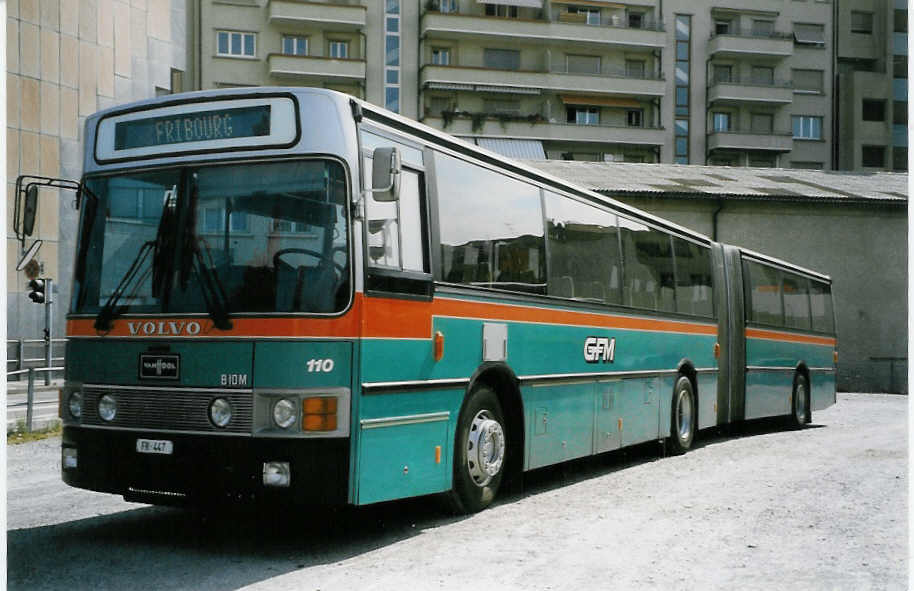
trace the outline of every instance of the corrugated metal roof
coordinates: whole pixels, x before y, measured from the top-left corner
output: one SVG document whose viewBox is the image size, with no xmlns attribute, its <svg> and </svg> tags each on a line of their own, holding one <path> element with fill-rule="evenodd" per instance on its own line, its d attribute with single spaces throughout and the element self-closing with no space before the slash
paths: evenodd
<svg viewBox="0 0 914 591">
<path fill-rule="evenodd" d="M 538 140 L 487 138 L 478 138 L 477 142 L 479 146 L 510 158 L 521 159 L 545 159 L 546 157 L 542 142 Z"/>
<path fill-rule="evenodd" d="M 904 173 L 854 173 L 793 169 L 749 168 L 687 165 L 617 163 L 547 160 L 528 160 L 526 164 L 589 189 L 608 195 L 650 193 L 686 198 L 778 199 L 820 201 L 850 201 L 907 203 L 908 175 Z"/>
</svg>

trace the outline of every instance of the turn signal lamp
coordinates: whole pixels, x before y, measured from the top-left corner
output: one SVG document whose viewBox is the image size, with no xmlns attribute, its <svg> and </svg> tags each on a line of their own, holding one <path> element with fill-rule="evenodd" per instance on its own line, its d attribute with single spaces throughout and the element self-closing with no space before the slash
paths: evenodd
<svg viewBox="0 0 914 591">
<path fill-rule="evenodd" d="M 337 414 L 338 402 L 336 397 L 312 397 L 303 399 L 302 404 L 302 431 L 335 431 L 337 428 Z"/>
<path fill-rule="evenodd" d="M 715 343 L 713 348 L 713 352 L 715 359 L 719 359 L 720 357 L 721 352 L 721 348 L 719 343 Z"/>
<path fill-rule="evenodd" d="M 838 362 L 838 352 L 835 350 L 833 353 L 833 359 L 835 364 L 839 363 Z"/>
<path fill-rule="evenodd" d="M 444 350 L 444 334 L 440 331 L 436 331 L 434 338 L 434 358 L 436 362 L 441 360 L 443 358 Z"/>
</svg>

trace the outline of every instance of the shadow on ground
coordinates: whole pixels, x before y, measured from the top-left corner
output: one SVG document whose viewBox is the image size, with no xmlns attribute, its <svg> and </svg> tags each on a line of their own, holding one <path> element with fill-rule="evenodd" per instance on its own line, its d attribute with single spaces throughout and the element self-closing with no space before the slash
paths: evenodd
<svg viewBox="0 0 914 591">
<path fill-rule="evenodd" d="M 203 513 L 182 509 L 141 506 L 136 509 L 81 520 L 8 532 L 8 585 L 10 589 L 119 588 L 193 589 L 198 590 L 238 588 L 308 567 L 333 564 L 408 539 L 424 531 L 457 522 L 465 517 L 449 515 L 436 497 L 425 497 L 359 508 L 346 507 L 291 510 L 277 505 L 246 510 Z M 569 485 L 663 458 L 662 446 L 656 441 L 531 472 L 504 490 L 496 504 L 508 504 Z M 721 444 L 736 438 L 766 434 L 785 429 L 783 422 L 766 420 L 747 423 L 727 434 L 711 430 L 701 433 L 696 447 Z"/>
</svg>

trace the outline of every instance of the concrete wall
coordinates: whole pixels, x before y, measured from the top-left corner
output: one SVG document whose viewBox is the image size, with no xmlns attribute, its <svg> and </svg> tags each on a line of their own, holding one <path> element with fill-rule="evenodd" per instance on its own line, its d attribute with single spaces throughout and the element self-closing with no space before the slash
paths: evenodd
<svg viewBox="0 0 914 591">
<path fill-rule="evenodd" d="M 838 388 L 843 391 L 907 392 L 907 361 L 880 361 L 872 358 L 907 357 L 907 213 L 904 208 L 854 205 L 742 201 L 726 201 L 718 217 L 717 237 L 720 241 L 745 247 L 820 271 L 832 276 L 839 343 Z M 708 200 L 692 201 L 625 197 L 623 201 L 710 236 L 713 232 L 713 214 L 719 203 Z"/>
<path fill-rule="evenodd" d="M 38 338 L 44 326 L 43 307 L 32 303 L 26 296 L 27 278 L 14 270 L 21 252 L 13 233 L 12 218 L 15 179 L 20 173 L 79 179 L 82 172 L 84 120 L 87 115 L 110 106 L 171 91 L 171 69 L 185 70 L 184 9 L 186 0 L 7 0 L 7 208 L 9 221 L 6 229 L 8 338 Z M 56 338 L 64 334 L 63 317 L 69 298 L 77 217 L 71 192 L 43 191 L 39 199 L 39 218 L 33 238 L 45 241 L 37 258 L 43 267 L 42 275 L 53 278 L 60 290 L 55 297 L 58 311 L 53 333 Z"/>
</svg>

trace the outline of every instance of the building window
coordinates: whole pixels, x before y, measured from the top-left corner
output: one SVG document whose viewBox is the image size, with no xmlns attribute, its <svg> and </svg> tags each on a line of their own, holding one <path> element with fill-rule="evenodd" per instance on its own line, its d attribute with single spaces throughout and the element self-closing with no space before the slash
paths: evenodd
<svg viewBox="0 0 914 591">
<path fill-rule="evenodd" d="M 644 127 L 644 113 L 642 109 L 631 109 L 627 111 L 627 123 L 628 127 Z"/>
<path fill-rule="evenodd" d="M 509 6 L 497 4 L 485 4 L 485 16 L 492 16 L 508 18 L 517 18 L 518 14 L 517 6 Z"/>
<path fill-rule="evenodd" d="M 908 79 L 908 55 L 896 55 L 893 56 L 893 77 L 897 79 Z"/>
<path fill-rule="evenodd" d="M 893 101 L 893 124 L 898 125 L 907 125 L 908 121 L 908 101 Z"/>
<path fill-rule="evenodd" d="M 626 73 L 626 77 L 641 79 L 645 78 L 646 66 L 646 62 L 639 60 L 626 60 L 625 65 Z"/>
<path fill-rule="evenodd" d="M 224 57 L 255 57 L 256 45 L 256 34 L 252 32 L 217 31 L 217 55 Z"/>
<path fill-rule="evenodd" d="M 385 108 L 391 111 L 399 113 L 400 83 L 400 0 L 385 0 L 385 6 L 385 75 Z M 441 0 L 439 5 L 443 12 L 447 11 L 448 0 Z"/>
<path fill-rule="evenodd" d="M 450 65 L 450 48 L 432 48 L 432 64 L 437 65 L 441 65 L 445 66 Z"/>
<path fill-rule="evenodd" d="M 809 161 L 791 161 L 791 168 L 795 169 L 818 170 L 823 170 L 824 166 L 823 162 Z"/>
<path fill-rule="evenodd" d="M 349 41 L 329 41 L 329 56 L 332 58 L 347 59 L 349 56 Z"/>
<path fill-rule="evenodd" d="M 432 7 L 442 13 L 454 13 L 458 12 L 457 5 L 457 0 L 437 0 L 437 2 L 433 3 Z"/>
<path fill-rule="evenodd" d="M 713 65 L 713 79 L 715 83 L 729 83 L 732 79 L 732 66 L 728 65 Z"/>
<path fill-rule="evenodd" d="M 644 27 L 645 22 L 643 13 L 631 12 L 628 15 L 628 27 L 631 28 L 640 29 Z"/>
<path fill-rule="evenodd" d="M 872 34 L 873 30 L 873 12 L 853 11 L 851 13 L 851 33 Z"/>
<path fill-rule="evenodd" d="M 772 67 L 764 66 L 752 66 L 751 73 L 751 79 L 753 84 L 762 85 L 774 85 L 774 70 Z"/>
<path fill-rule="evenodd" d="M 714 23 L 714 29 L 715 35 L 726 35 L 731 33 L 732 25 L 732 21 L 720 19 L 716 19 Z"/>
<path fill-rule="evenodd" d="M 286 55 L 293 55 L 306 56 L 308 53 L 308 40 L 306 37 L 296 36 L 282 36 L 282 53 Z"/>
<path fill-rule="evenodd" d="M 885 146 L 871 146 L 864 145 L 862 148 L 862 167 L 873 167 L 882 168 L 885 164 Z"/>
<path fill-rule="evenodd" d="M 484 99 L 484 110 L 488 113 L 511 115 L 520 115 L 520 102 L 517 100 L 493 99 Z"/>
<path fill-rule="evenodd" d="M 792 69 L 792 80 L 794 92 L 801 93 L 810 93 L 821 94 L 824 89 L 824 70 Z"/>
<path fill-rule="evenodd" d="M 583 22 L 589 25 L 601 25 L 601 17 L 600 10 L 596 8 L 585 8 L 583 7 L 567 6 L 567 14 L 576 15 L 580 15 L 573 18 L 575 22 Z"/>
<path fill-rule="evenodd" d="M 893 30 L 897 33 L 908 33 L 908 9 L 894 9 L 894 17 Z"/>
<path fill-rule="evenodd" d="M 731 118 L 730 113 L 717 112 L 712 114 L 713 120 L 713 132 L 728 132 L 731 128 Z"/>
<path fill-rule="evenodd" d="M 776 164 L 776 160 L 774 156 L 763 154 L 750 154 L 748 158 L 748 166 L 760 168 L 773 168 Z"/>
<path fill-rule="evenodd" d="M 753 113 L 751 116 L 751 131 L 754 133 L 770 134 L 773 130 L 773 115 L 767 114 Z"/>
<path fill-rule="evenodd" d="M 815 116 L 792 115 L 793 135 L 793 139 L 810 140 L 822 140 L 822 131 L 823 117 Z"/>
<path fill-rule="evenodd" d="M 488 68 L 503 70 L 519 70 L 520 64 L 520 53 L 518 50 L 496 49 L 484 49 L 484 65 Z"/>
<path fill-rule="evenodd" d="M 768 20 L 754 19 L 752 22 L 752 34 L 755 36 L 764 36 L 762 37 L 772 36 L 774 32 L 774 21 Z"/>
<path fill-rule="evenodd" d="M 595 107 L 585 107 L 580 106 L 576 107 L 567 107 L 567 122 L 579 125 L 599 125 L 599 108 Z"/>
<path fill-rule="evenodd" d="M 678 164 L 688 164 L 690 160 L 688 145 L 689 145 L 689 122 L 687 118 L 689 114 L 689 100 L 690 88 L 689 79 L 691 31 L 691 16 L 678 14 L 675 17 L 675 29 L 677 74 L 675 82 L 675 115 L 682 117 L 676 119 L 674 136 L 675 154 L 674 162 Z M 679 80 L 679 71 L 682 67 L 685 73 L 684 81 Z"/>
<path fill-rule="evenodd" d="M 893 171 L 908 171 L 908 151 L 907 147 L 899 147 L 897 146 L 893 148 Z"/>
<path fill-rule="evenodd" d="M 878 99 L 862 99 L 862 117 L 863 121 L 880 122 L 885 122 L 885 100 Z"/>
<path fill-rule="evenodd" d="M 566 70 L 568 73 L 583 74 L 600 74 L 601 70 L 601 58 L 598 56 L 576 55 L 566 55 Z"/>
<path fill-rule="evenodd" d="M 825 47 L 825 38 L 824 25 L 820 24 L 800 23 L 794 23 L 794 40 L 796 44 L 820 47 Z"/>
</svg>

